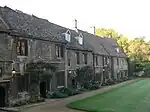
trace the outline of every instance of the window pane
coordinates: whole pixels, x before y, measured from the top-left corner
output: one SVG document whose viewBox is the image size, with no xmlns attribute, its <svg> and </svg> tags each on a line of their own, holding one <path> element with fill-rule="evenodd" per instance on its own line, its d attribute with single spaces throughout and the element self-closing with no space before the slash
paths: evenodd
<svg viewBox="0 0 150 112">
<path fill-rule="evenodd" d="M 83 56 L 84 64 L 87 64 L 87 53 L 83 53 Z"/>
<path fill-rule="evenodd" d="M 77 64 L 80 64 L 80 61 L 79 52 L 76 52 L 76 54 Z"/>
<path fill-rule="evenodd" d="M 117 65 L 119 65 L 119 58 L 117 58 Z"/>
<path fill-rule="evenodd" d="M 64 47 L 62 45 L 60 49 L 61 57 L 64 57 Z"/>
<path fill-rule="evenodd" d="M 71 62 L 69 58 L 68 60 L 68 66 L 72 65 L 71 64 Z"/>
<path fill-rule="evenodd" d="M 95 56 L 95 60 L 96 66 L 99 64 L 98 61 L 98 56 Z"/>
<path fill-rule="evenodd" d="M 17 42 L 16 49 L 17 55 L 26 56 L 28 55 L 28 47 L 27 40 L 23 39 L 18 39 Z"/>
<path fill-rule="evenodd" d="M 59 47 L 60 46 L 56 45 L 56 56 L 59 57 Z"/>
</svg>

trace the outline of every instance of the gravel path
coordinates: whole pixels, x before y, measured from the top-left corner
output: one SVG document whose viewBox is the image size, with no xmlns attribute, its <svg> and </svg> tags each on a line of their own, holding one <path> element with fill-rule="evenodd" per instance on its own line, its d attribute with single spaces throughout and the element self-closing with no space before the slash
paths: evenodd
<svg viewBox="0 0 150 112">
<path fill-rule="evenodd" d="M 80 112 L 82 111 L 73 110 L 66 107 L 66 103 L 67 104 L 71 102 L 76 100 L 80 100 L 88 97 L 91 96 L 101 93 L 105 92 L 112 89 L 120 86 L 123 85 L 135 82 L 137 80 L 131 80 L 118 84 L 110 86 L 107 86 L 100 89 L 88 92 L 85 92 L 85 93 L 74 96 L 67 98 L 51 102 L 49 102 L 42 104 L 41 105 L 28 108 L 22 108 L 21 111 L 24 112 Z"/>
</svg>

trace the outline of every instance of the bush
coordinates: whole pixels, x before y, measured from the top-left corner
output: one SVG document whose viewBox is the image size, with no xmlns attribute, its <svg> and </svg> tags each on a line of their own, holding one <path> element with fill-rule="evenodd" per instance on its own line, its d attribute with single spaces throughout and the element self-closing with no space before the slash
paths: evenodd
<svg viewBox="0 0 150 112">
<path fill-rule="evenodd" d="M 80 94 L 81 92 L 75 89 L 68 88 L 64 88 L 60 90 L 60 92 L 68 95 L 68 96 L 77 95 L 75 94 Z"/>
<path fill-rule="evenodd" d="M 144 69 L 144 74 L 146 75 L 150 75 L 150 64 L 147 64 Z"/>
<path fill-rule="evenodd" d="M 82 88 L 78 90 L 81 92 L 88 92 L 89 90 L 90 89 Z"/>
<path fill-rule="evenodd" d="M 52 94 L 52 98 L 64 98 L 68 97 L 68 94 L 62 93 L 58 91 L 57 91 Z"/>
<path fill-rule="evenodd" d="M 90 82 L 85 82 L 84 85 L 85 90 L 86 89 L 93 90 L 98 89 L 100 84 L 99 83 L 98 81 L 88 81 Z"/>
<path fill-rule="evenodd" d="M 72 96 L 73 94 L 73 90 L 72 90 L 68 88 L 64 88 L 60 90 L 60 92 L 68 95 L 68 96 Z"/>
</svg>

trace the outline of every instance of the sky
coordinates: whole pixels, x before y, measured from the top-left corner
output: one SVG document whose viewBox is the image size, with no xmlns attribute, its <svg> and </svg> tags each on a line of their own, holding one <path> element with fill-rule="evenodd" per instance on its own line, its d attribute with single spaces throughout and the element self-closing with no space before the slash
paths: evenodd
<svg viewBox="0 0 150 112">
<path fill-rule="evenodd" d="M 74 20 L 77 19 L 78 23 L 78 28 L 89 32 L 93 33 L 93 29 L 90 27 L 94 26 L 97 28 L 113 28 L 120 33 L 125 35 L 129 37 L 130 39 L 133 38 L 141 36 L 147 36 L 146 40 L 150 40 L 150 13 L 149 0 L 1 0 L 0 2 L 0 6 L 5 6 L 5 5 L 11 8 L 20 10 L 26 13 L 35 15 L 36 16 L 47 19 L 51 22 L 55 23 L 68 28 L 74 28 Z"/>
</svg>

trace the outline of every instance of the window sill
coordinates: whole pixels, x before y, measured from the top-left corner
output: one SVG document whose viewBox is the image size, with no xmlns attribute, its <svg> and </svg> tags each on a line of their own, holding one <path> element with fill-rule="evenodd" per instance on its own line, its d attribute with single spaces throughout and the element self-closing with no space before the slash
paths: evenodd
<svg viewBox="0 0 150 112">
<path fill-rule="evenodd" d="M 96 68 L 103 68 L 105 66 L 96 65 L 98 66 L 93 66 Z"/>
<path fill-rule="evenodd" d="M 17 58 L 21 59 L 25 59 L 29 57 L 27 56 L 19 56 L 18 54 Z"/>
<path fill-rule="evenodd" d="M 62 58 L 63 57 L 58 57 L 55 59 L 61 60 Z"/>
</svg>

